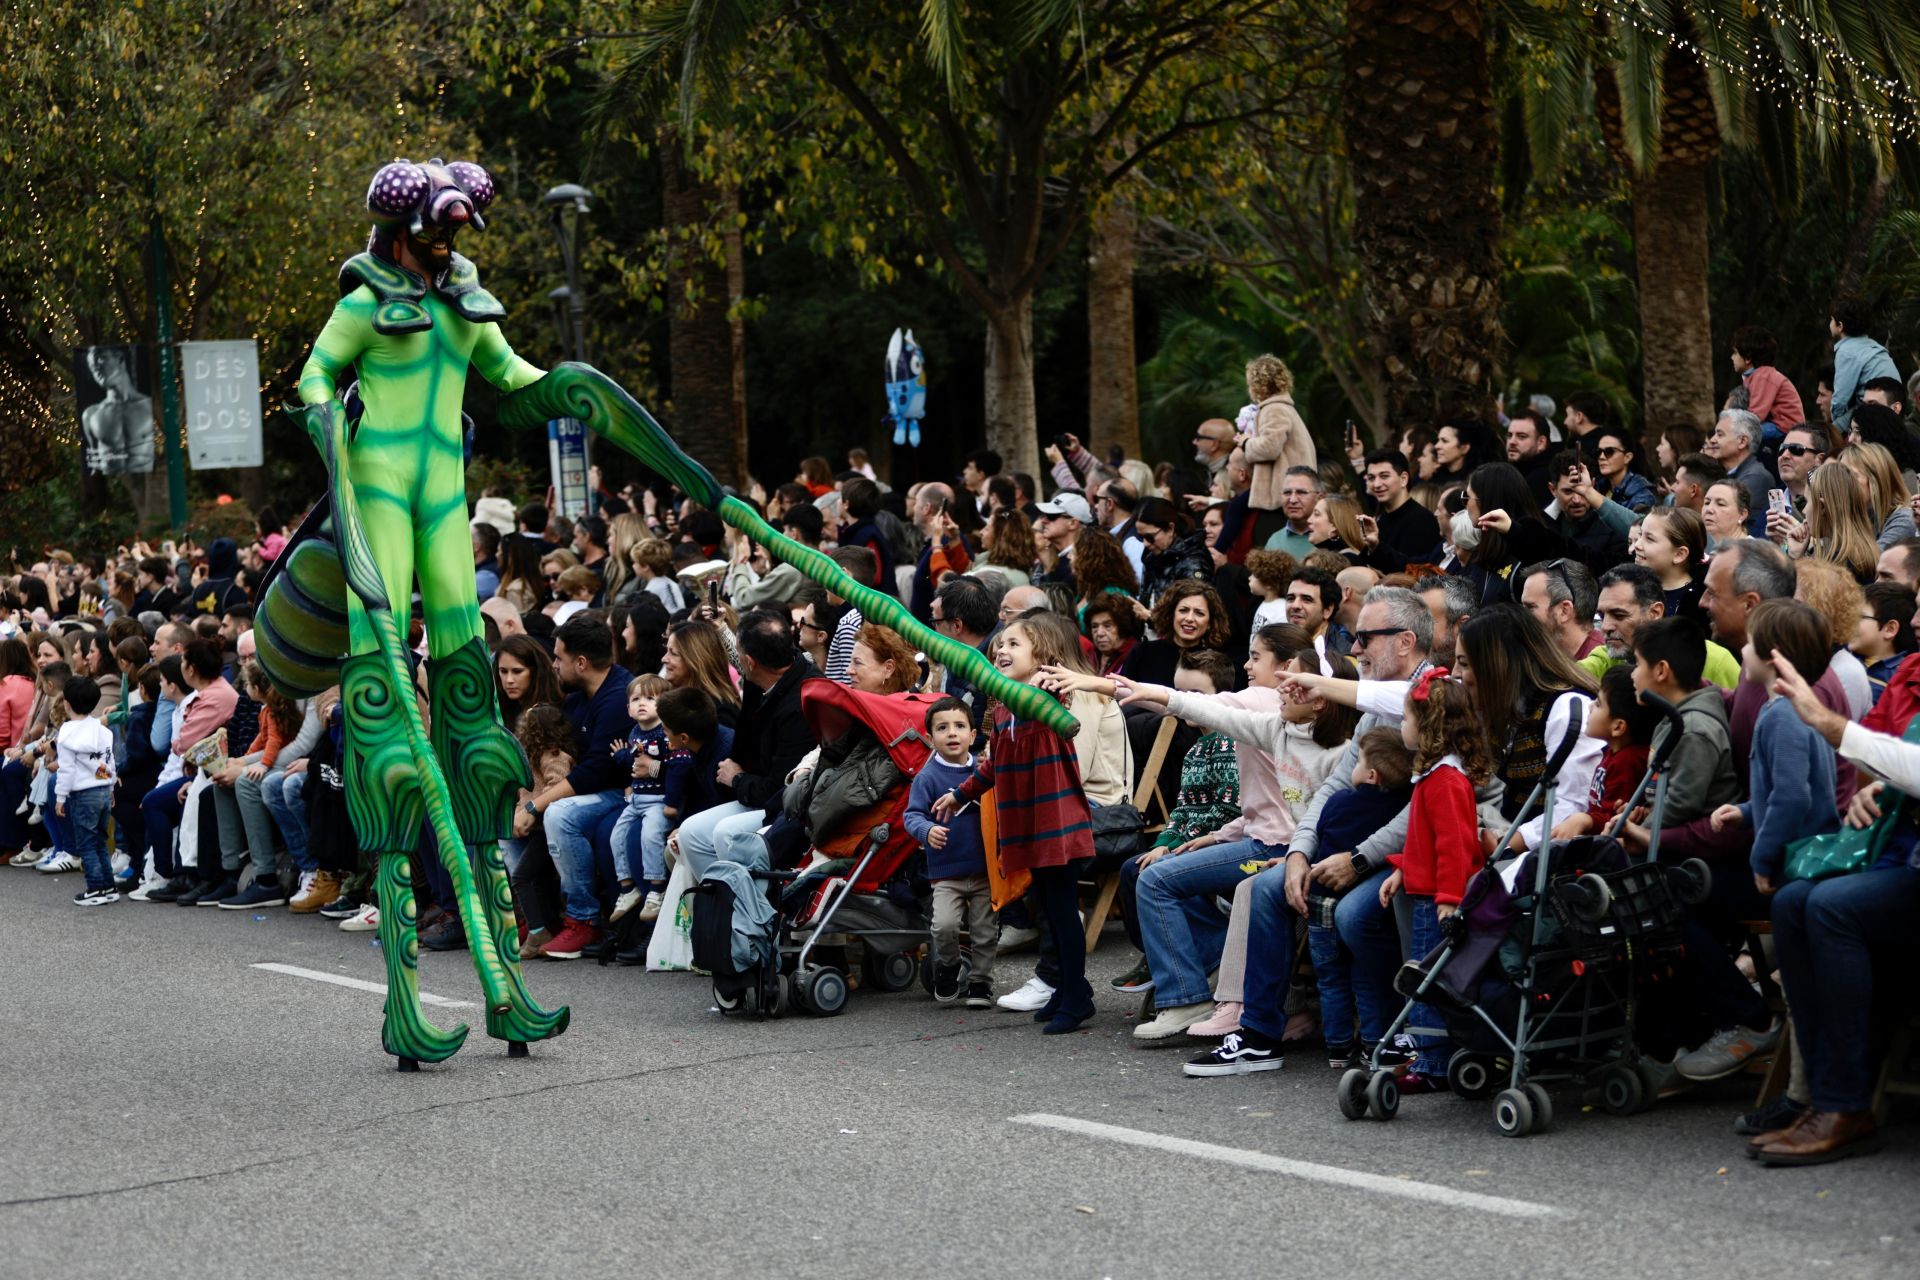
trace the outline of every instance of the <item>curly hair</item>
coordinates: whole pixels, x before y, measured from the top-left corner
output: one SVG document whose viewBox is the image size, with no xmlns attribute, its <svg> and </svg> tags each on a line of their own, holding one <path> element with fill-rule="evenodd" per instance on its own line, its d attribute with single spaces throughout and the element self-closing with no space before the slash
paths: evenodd
<svg viewBox="0 0 1920 1280">
<path fill-rule="evenodd" d="M 918 684 L 921 674 L 915 649 L 890 627 L 874 623 L 865 623 L 856 634 L 856 646 L 864 646 L 879 663 L 892 665 L 893 673 L 887 688 L 878 691 L 885 693 L 901 693 L 910 691 Z"/>
<path fill-rule="evenodd" d="M 1249 395 L 1256 403 L 1272 396 L 1290 394 L 1293 388 L 1293 377 L 1287 365 L 1277 355 L 1263 354 L 1249 361 L 1245 367 L 1246 381 Z"/>
<path fill-rule="evenodd" d="M 1261 583 L 1277 591 L 1282 590 L 1295 574 L 1300 566 L 1294 557 L 1283 551 L 1256 548 L 1249 551 L 1245 560 L 1245 566 L 1251 575 L 1259 579 Z"/>
<path fill-rule="evenodd" d="M 1810 605 L 1820 613 L 1829 632 L 1830 645 L 1835 648 L 1845 645 L 1854 636 L 1865 601 L 1864 591 L 1853 575 L 1842 565 L 1830 560 L 1807 556 L 1796 563 L 1793 598 Z"/>
<path fill-rule="evenodd" d="M 1426 683 L 1427 699 L 1418 701 L 1413 694 L 1420 686 L 1408 692 L 1405 714 L 1416 727 L 1419 742 L 1414 752 L 1413 768 L 1416 773 L 1430 769 L 1450 754 L 1458 757 L 1467 776 L 1477 786 L 1485 783 L 1493 774 L 1492 750 L 1479 719 L 1474 700 L 1460 681 L 1439 678 Z"/>
<path fill-rule="evenodd" d="M 1076 592 L 1083 600 L 1092 600 L 1111 591 L 1133 594 L 1139 591 L 1138 580 L 1121 543 L 1109 533 L 1094 526 L 1082 527 L 1075 540 L 1071 560 Z"/>
<path fill-rule="evenodd" d="M 579 737 L 572 723 L 559 706 L 549 703 L 543 703 L 527 708 L 519 717 L 516 734 L 529 759 L 537 766 L 548 753 L 559 752 L 577 760 L 581 754 Z"/>
<path fill-rule="evenodd" d="M 1173 620 L 1176 609 L 1181 601 L 1194 596 L 1201 596 L 1206 602 L 1209 620 L 1207 629 L 1193 647 L 1225 650 L 1232 630 L 1224 601 L 1212 586 L 1194 579 L 1180 579 L 1168 585 L 1154 606 L 1151 621 L 1156 636 L 1171 640 L 1174 633 Z"/>
</svg>

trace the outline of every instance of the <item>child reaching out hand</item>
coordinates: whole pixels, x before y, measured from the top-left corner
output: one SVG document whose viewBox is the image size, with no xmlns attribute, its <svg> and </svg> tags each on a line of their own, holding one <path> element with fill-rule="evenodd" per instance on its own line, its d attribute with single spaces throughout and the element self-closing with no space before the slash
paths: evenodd
<svg viewBox="0 0 1920 1280">
<path fill-rule="evenodd" d="M 930 810 L 936 797 L 968 781 L 975 762 L 970 749 L 975 733 L 967 704 L 954 697 L 943 697 L 929 708 L 926 718 L 927 733 L 936 750 L 915 778 L 903 822 L 926 852 L 927 873 L 933 885 L 934 998 L 945 1004 L 961 997 L 959 935 L 963 915 L 971 946 L 971 969 L 965 991 L 968 1008 L 989 1008 L 993 1005 L 992 970 L 997 947 L 998 921 L 991 900 L 978 806 L 957 810 L 940 826 L 933 821 Z"/>
</svg>

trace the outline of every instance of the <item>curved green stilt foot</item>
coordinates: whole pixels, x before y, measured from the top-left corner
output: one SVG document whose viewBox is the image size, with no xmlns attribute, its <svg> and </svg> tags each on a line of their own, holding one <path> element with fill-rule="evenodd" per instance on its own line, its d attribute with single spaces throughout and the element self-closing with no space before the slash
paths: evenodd
<svg viewBox="0 0 1920 1280">
<path fill-rule="evenodd" d="M 1078 722 L 1057 698 L 1043 690 L 1011 679 L 991 664 L 977 649 L 939 634 L 915 618 L 901 602 L 851 578 L 826 555 L 775 532 L 750 506 L 728 496 L 707 469 L 681 451 L 663 427 L 620 386 L 587 364 L 567 362 L 500 400 L 499 421 L 509 428 L 535 427 L 551 419 L 572 417 L 674 482 L 681 490 L 766 547 L 772 558 L 794 565 L 808 578 L 852 602 L 868 621 L 884 624 L 1022 717 L 1041 721 L 1067 737 L 1078 732 Z"/>
<path fill-rule="evenodd" d="M 416 928 L 416 910 L 408 856 L 399 852 L 380 855 L 377 876 L 379 912 L 379 936 L 386 961 L 388 984 L 381 1041 L 386 1052 L 405 1060 L 439 1063 L 454 1055 L 465 1042 L 469 1029 L 464 1023 L 447 1032 L 427 1021 L 420 1006 L 417 971 L 419 951 Z"/>
<path fill-rule="evenodd" d="M 570 1009 L 566 1005 L 550 1011 L 534 1003 L 527 991 L 519 960 L 518 932 L 512 908 L 511 887 L 497 843 L 489 841 L 478 846 L 477 871 L 488 924 L 508 980 L 509 1010 L 488 1012 L 487 1035 L 497 1039 L 523 1043 L 558 1036 L 570 1025 Z"/>
</svg>

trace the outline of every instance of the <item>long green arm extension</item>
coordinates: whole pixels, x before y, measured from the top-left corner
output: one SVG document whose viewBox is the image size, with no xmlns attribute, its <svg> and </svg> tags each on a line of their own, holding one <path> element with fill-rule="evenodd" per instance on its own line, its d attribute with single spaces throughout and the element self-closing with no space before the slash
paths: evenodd
<svg viewBox="0 0 1920 1280">
<path fill-rule="evenodd" d="M 571 361 L 554 367 L 544 378 L 502 398 L 499 421 L 511 428 L 531 428 L 557 418 L 572 418 L 642 460 L 723 519 L 765 546 L 772 557 L 792 565 L 818 584 L 855 603 L 864 618 L 888 626 L 1024 718 L 1041 721 L 1066 737 L 1077 733 L 1079 724 L 1065 706 L 1049 693 L 1005 676 L 976 649 L 941 635 L 917 620 L 898 600 L 854 580 L 827 555 L 792 540 L 772 528 L 748 505 L 727 495 L 707 469 L 681 451 L 662 426 L 620 386 L 591 366 Z"/>
</svg>

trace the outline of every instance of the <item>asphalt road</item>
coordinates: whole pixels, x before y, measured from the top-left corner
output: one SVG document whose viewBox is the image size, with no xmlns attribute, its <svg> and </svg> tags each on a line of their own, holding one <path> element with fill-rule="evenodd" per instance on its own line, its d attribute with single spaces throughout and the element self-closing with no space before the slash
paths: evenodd
<svg viewBox="0 0 1920 1280">
<path fill-rule="evenodd" d="M 0 1011 L 11 1088 L 0 1112 L 0 1277 L 443 1276 L 1422 1276 L 1901 1276 L 1920 1274 L 1920 1126 L 1905 1116 L 1885 1154 L 1815 1170 L 1764 1170 L 1744 1160 L 1728 1123 L 1751 1087 L 1730 1081 L 1621 1120 L 1557 1095 L 1554 1131 L 1520 1141 L 1495 1134 L 1487 1105 L 1439 1096 L 1406 1100 L 1394 1124 L 1343 1121 L 1333 1106 L 1334 1075 L 1316 1054 L 1296 1054 L 1284 1072 L 1203 1082 L 1180 1076 L 1178 1052 L 1132 1047 L 1132 999 L 1103 996 L 1101 1016 L 1079 1035 L 1044 1039 L 1027 1016 L 935 1005 L 924 996 L 857 993 L 837 1019 L 722 1020 L 699 977 L 545 961 L 530 966 L 535 999 L 573 1006 L 570 1032 L 517 1061 L 477 1030 L 451 1062 L 403 1076 L 379 1050 L 379 995 L 251 966 L 269 962 L 380 983 L 384 972 L 371 938 L 310 918 L 129 904 L 83 911 L 69 904 L 77 878 L 0 869 L 0 922 L 8 969 Z M 464 953 L 423 958 L 423 988 L 453 1001 L 479 997 Z M 1101 983 L 1128 960 L 1115 934 L 1094 958 Z M 1002 990 L 1027 976 L 1018 954 L 1001 969 Z M 431 1008 L 444 1025 L 480 1010 Z"/>
</svg>

